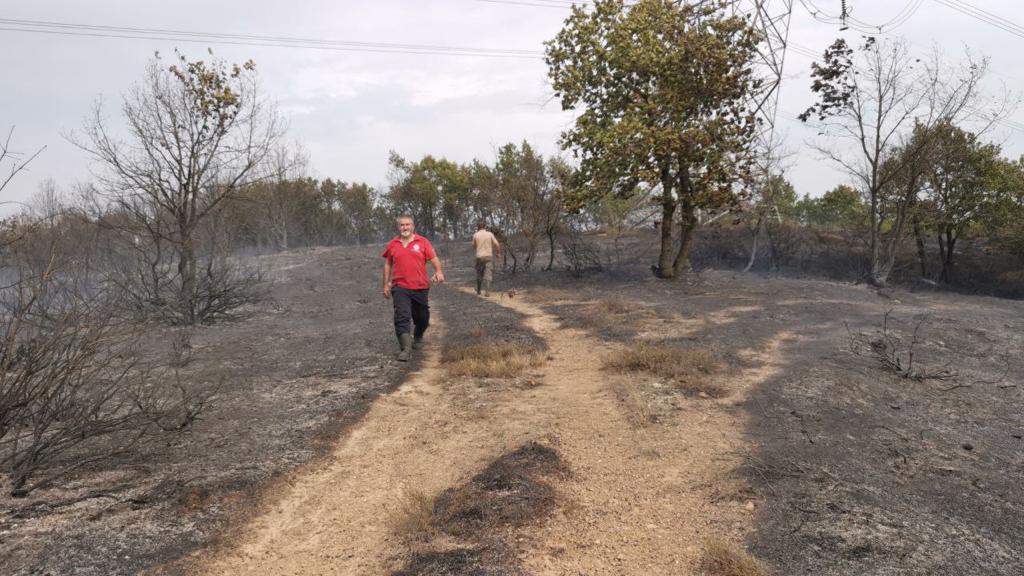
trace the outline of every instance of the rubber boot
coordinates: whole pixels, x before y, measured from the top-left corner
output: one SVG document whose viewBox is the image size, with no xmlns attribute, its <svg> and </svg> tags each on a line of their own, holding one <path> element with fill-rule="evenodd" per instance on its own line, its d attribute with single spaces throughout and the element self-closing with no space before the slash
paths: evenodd
<svg viewBox="0 0 1024 576">
<path fill-rule="evenodd" d="M 413 350 L 419 350 L 423 348 L 424 343 L 423 336 L 413 337 L 412 345 L 411 346 Z"/>
<path fill-rule="evenodd" d="M 398 334 L 398 337 L 401 349 L 397 357 L 398 361 L 404 362 L 409 360 L 412 346 L 412 335 L 408 333 Z"/>
</svg>

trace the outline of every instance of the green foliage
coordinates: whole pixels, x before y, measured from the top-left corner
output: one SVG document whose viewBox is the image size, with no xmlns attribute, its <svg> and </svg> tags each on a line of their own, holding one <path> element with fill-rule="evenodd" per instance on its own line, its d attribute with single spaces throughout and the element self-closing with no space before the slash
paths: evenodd
<svg viewBox="0 0 1024 576">
<path fill-rule="evenodd" d="M 855 94 L 856 86 L 852 75 L 856 74 L 853 63 L 854 51 L 843 38 L 839 38 L 825 50 L 821 64 L 813 61 L 811 75 L 813 79 L 811 89 L 820 99 L 797 117 L 805 123 L 813 116 L 823 122 L 833 116 L 840 114 L 851 105 L 851 101 Z M 867 36 L 861 50 L 868 51 L 875 48 L 875 39 Z"/>
<path fill-rule="evenodd" d="M 388 204 L 395 214 L 410 213 L 416 221 L 418 230 L 429 235 L 451 238 L 463 235 L 469 230 L 472 217 L 472 191 L 469 171 L 466 167 L 442 158 L 438 160 L 429 154 L 417 162 L 409 162 L 393 151 L 389 161 L 392 172 L 392 183 L 387 195 Z"/>
<path fill-rule="evenodd" d="M 546 57 L 553 86 L 564 110 L 582 110 L 573 127 L 562 134 L 562 144 L 580 160 L 578 174 L 569 202 L 575 208 L 610 192 L 630 194 L 638 183 L 662 187 L 663 225 L 670 228 L 677 203 L 683 205 L 683 226 L 695 226 L 694 210 L 733 205 L 737 200 L 734 184 L 747 169 L 746 152 L 754 134 L 755 119 L 748 105 L 750 94 L 760 86 L 750 66 L 759 37 L 747 19 L 727 14 L 727 2 L 677 3 L 670 0 L 640 0 L 626 7 L 621 0 L 597 0 L 589 10 L 577 5 L 556 38 L 546 43 Z M 671 277 L 684 261 L 691 229 L 683 229 L 683 247 L 674 267 L 669 253 L 673 238 L 663 239 L 661 274 Z"/>
<path fill-rule="evenodd" d="M 838 185 L 819 198 L 811 198 L 806 195 L 796 203 L 795 210 L 798 219 L 805 224 L 835 229 L 852 229 L 865 225 L 867 217 L 867 207 L 858 191 L 848 185 Z"/>
<path fill-rule="evenodd" d="M 542 240 L 548 239 L 548 270 L 553 266 L 555 251 L 555 237 L 561 228 L 564 217 L 565 189 L 572 174 L 571 168 L 559 158 L 545 159 L 525 141 L 518 145 L 509 143 L 499 149 L 497 160 L 492 172 L 492 182 L 498 193 L 493 199 L 492 223 L 507 239 L 518 238 L 522 245 L 522 266 L 529 271 L 534 263 Z M 508 253 L 513 259 L 513 267 L 518 265 L 520 256 L 512 242 L 507 242 Z"/>
<path fill-rule="evenodd" d="M 273 247 L 279 249 L 301 246 L 318 245 L 361 244 L 382 240 L 393 232 L 391 216 L 380 206 L 376 191 L 364 183 L 349 183 L 327 179 L 319 181 L 305 176 L 258 183 L 244 188 L 224 206 L 223 214 L 228 228 L 233 230 L 235 245 L 246 246 Z"/>
<path fill-rule="evenodd" d="M 980 228 L 990 237 L 993 248 L 1006 252 L 1014 256 L 1024 265 L 1024 157 L 1016 161 L 1000 160 L 993 175 L 993 187 L 995 194 L 982 221 Z"/>
<path fill-rule="evenodd" d="M 760 177 L 753 186 L 749 204 L 744 207 L 745 219 L 755 221 L 766 218 L 773 222 L 787 221 L 797 219 L 797 208 L 798 198 L 795 188 L 785 177 L 779 174 L 774 174 L 767 180 Z"/>
<path fill-rule="evenodd" d="M 197 111 L 202 120 L 200 128 L 201 134 L 205 132 L 213 133 L 222 132 L 238 115 L 244 103 L 243 89 L 238 84 L 244 80 L 243 74 L 255 72 L 255 64 L 251 59 L 241 65 L 235 64 L 228 66 L 224 61 L 216 60 L 209 63 L 202 60 L 190 61 L 175 49 L 177 64 L 172 65 L 167 69 L 179 82 L 184 95 L 190 100 L 191 109 Z"/>
</svg>

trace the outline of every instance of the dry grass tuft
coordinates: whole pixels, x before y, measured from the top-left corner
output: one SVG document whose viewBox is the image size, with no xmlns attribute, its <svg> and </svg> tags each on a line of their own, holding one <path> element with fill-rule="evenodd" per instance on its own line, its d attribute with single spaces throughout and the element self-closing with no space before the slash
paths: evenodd
<svg viewBox="0 0 1024 576">
<path fill-rule="evenodd" d="M 424 493 L 417 490 L 409 490 L 404 495 L 398 508 L 392 513 L 388 523 L 391 532 L 404 540 L 411 541 L 425 541 L 429 539 L 432 533 L 432 521 L 434 513 L 434 500 Z"/>
<path fill-rule="evenodd" d="M 650 400 L 638 386 L 633 381 L 618 380 L 612 383 L 612 389 L 622 405 L 629 423 L 636 428 L 643 428 L 658 422 L 658 416 Z"/>
<path fill-rule="evenodd" d="M 707 576 L 766 576 L 767 573 L 760 563 L 744 551 L 720 539 L 714 538 L 705 541 L 702 555 L 701 568 Z"/>
<path fill-rule="evenodd" d="M 572 301 L 578 299 L 579 295 L 569 291 L 565 290 L 549 288 L 532 288 L 523 292 L 523 296 L 530 301 L 540 303 L 547 303 L 563 301 Z"/>
<path fill-rule="evenodd" d="M 441 357 L 449 376 L 467 376 L 481 378 L 507 378 L 516 376 L 529 369 L 541 366 L 546 358 L 545 352 L 535 347 L 513 343 L 489 343 L 460 346 L 453 346 L 446 349 Z"/>
<path fill-rule="evenodd" d="M 708 348 L 692 348 L 676 345 L 662 345 L 640 342 L 613 354 L 604 363 L 604 368 L 623 373 L 643 372 L 671 380 L 684 392 L 690 394 L 705 394 L 712 397 L 720 397 L 724 391 L 709 381 L 709 376 L 721 368 L 721 363 L 716 353 Z"/>
<path fill-rule="evenodd" d="M 618 316 L 627 315 L 637 316 L 641 318 L 651 318 L 656 317 L 656 313 L 648 307 L 635 302 L 616 297 L 605 299 L 599 301 L 593 305 L 595 311 Z"/>
</svg>

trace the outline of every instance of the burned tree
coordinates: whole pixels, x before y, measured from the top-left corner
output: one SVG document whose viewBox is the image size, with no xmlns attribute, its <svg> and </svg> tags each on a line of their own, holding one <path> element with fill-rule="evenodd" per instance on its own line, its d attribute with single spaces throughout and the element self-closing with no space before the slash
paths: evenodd
<svg viewBox="0 0 1024 576">
<path fill-rule="evenodd" d="M 158 55 L 149 63 L 144 80 L 126 95 L 122 107 L 128 138 L 119 140 L 108 126 L 99 104 L 86 126 L 84 140 L 76 142 L 100 163 L 99 191 L 111 201 L 111 215 L 107 221 L 122 232 L 135 257 L 135 268 L 123 286 L 135 295 L 139 303 L 157 311 L 161 317 L 177 323 L 193 324 L 211 320 L 224 307 L 206 300 L 211 293 L 202 286 L 208 281 L 223 287 L 233 272 L 204 266 L 211 256 L 203 247 L 200 236 L 203 224 L 240 190 L 269 177 L 266 161 L 284 129 L 273 107 L 260 98 L 254 64 L 229 65 L 221 61 L 190 61 L 176 52 L 176 61 L 168 67 Z M 240 281 L 232 289 L 244 290 L 248 282 Z"/>
</svg>

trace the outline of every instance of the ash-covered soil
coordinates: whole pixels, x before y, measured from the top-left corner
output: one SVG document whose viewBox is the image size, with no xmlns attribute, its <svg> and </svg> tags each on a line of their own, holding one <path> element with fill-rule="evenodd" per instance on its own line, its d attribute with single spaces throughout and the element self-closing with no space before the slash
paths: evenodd
<svg viewBox="0 0 1024 576">
<path fill-rule="evenodd" d="M 1024 574 L 1024 439 L 1024 302 L 938 292 L 876 291 L 856 284 L 707 270 L 673 283 L 652 278 L 645 260 L 575 279 L 562 271 L 498 277 L 494 291 L 540 303 L 567 324 L 620 344 L 643 338 L 713 349 L 726 367 L 751 368 L 766 351 L 774 358 L 772 374 L 733 407 L 746 416 L 748 447 L 735 476 L 745 479 L 755 507 L 749 549 L 777 574 L 847 575 L 852 574 Z M 213 547 L 232 525 L 257 511 L 258 496 L 325 451 L 339 433 L 362 416 L 373 399 L 395 387 L 411 367 L 395 363 L 390 304 L 379 296 L 380 249 L 366 247 L 297 251 L 260 258 L 276 303 L 260 307 L 246 320 L 196 330 L 192 361 L 181 374 L 195 382 L 222 383 L 219 401 L 190 432 L 167 436 L 158 449 L 81 471 L 62 485 L 21 499 L 0 498 L 0 573 L 20 575 L 174 573 L 182 568 L 173 561 L 198 548 Z M 443 346 L 492 339 L 542 345 L 513 312 L 447 287 L 430 294 L 447 327 Z M 904 363 L 916 329 L 914 365 L 925 372 L 949 370 L 941 379 L 904 378 L 882 368 L 871 352 L 853 353 L 850 338 L 876 342 L 886 313 Z M 448 267 L 453 283 L 470 286 L 469 255 L 459 252 Z M 468 549 L 441 565 L 481 566 L 480 550 Z"/>
<path fill-rule="evenodd" d="M 80 472 L 54 488 L 32 493 L 28 498 L 0 497 L 0 573 L 14 575 L 100 575 L 134 574 L 160 566 L 217 540 L 228 525 L 253 513 L 259 492 L 288 472 L 322 454 L 342 429 L 359 419 L 375 397 L 394 388 L 412 366 L 396 363 L 390 303 L 380 296 L 380 247 L 298 250 L 255 259 L 264 272 L 272 300 L 257 308 L 244 320 L 197 329 L 192 338 L 192 361 L 180 372 L 183 380 L 220 386 L 212 407 L 190 431 L 160 437 L 160 442 Z M 150 335 L 145 345 L 153 355 L 163 354 L 170 335 L 161 332 Z"/>
<path fill-rule="evenodd" d="M 513 289 L 543 304 L 566 324 L 583 328 L 604 339 L 625 343 L 639 337 L 712 348 L 727 365 L 748 363 L 746 351 L 775 350 L 779 369 L 736 407 L 748 413 L 746 464 L 736 473 L 746 478 L 757 502 L 749 549 L 779 574 L 848 575 L 857 574 L 1024 575 L 1024 439 L 1024 302 L 938 292 L 876 291 L 863 285 L 707 270 L 678 281 L 657 280 L 637 264 L 576 279 L 560 271 L 498 278 L 498 289 Z M 891 332 L 898 340 L 904 366 L 917 328 L 913 365 L 922 372 L 950 371 L 949 375 L 932 379 L 904 378 L 883 369 L 871 352 L 852 353 L 851 335 L 866 342 L 877 341 L 887 310 Z"/>
</svg>

